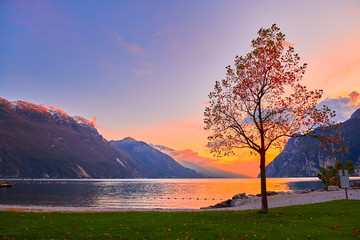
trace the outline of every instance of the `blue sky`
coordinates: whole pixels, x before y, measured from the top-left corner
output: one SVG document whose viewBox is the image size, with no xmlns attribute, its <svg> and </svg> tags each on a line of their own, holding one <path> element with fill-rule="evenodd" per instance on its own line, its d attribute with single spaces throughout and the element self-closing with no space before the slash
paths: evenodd
<svg viewBox="0 0 360 240">
<path fill-rule="evenodd" d="M 80 115 L 91 120 L 95 115 L 100 130 L 107 139 L 118 139 L 129 136 L 142 140 L 175 148 L 190 148 L 205 154 L 206 135 L 203 131 L 202 115 L 207 97 L 217 80 L 221 80 L 225 75 L 225 66 L 232 64 L 236 55 L 244 55 L 250 51 L 250 44 L 261 27 L 268 28 L 275 22 L 286 35 L 286 40 L 295 45 L 295 50 L 309 67 L 304 79 L 309 88 L 322 88 L 325 92 L 324 98 L 348 97 L 349 92 L 359 91 L 360 55 L 359 45 L 360 39 L 360 1 L 334 1 L 330 0 L 310 1 L 140 1 L 72 1 L 68 0 L 34 1 L 0 0 L 0 97 L 10 100 L 23 100 L 57 107 L 73 115 Z"/>
</svg>

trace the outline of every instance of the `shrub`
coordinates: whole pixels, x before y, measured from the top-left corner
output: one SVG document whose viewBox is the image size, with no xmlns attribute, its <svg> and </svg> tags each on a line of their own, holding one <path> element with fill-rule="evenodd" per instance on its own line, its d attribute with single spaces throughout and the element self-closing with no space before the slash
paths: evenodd
<svg viewBox="0 0 360 240">
<path fill-rule="evenodd" d="M 340 178 L 338 174 L 339 170 L 348 170 L 349 175 L 353 173 L 354 171 L 354 165 L 352 161 L 347 161 L 344 167 L 341 162 L 338 160 L 336 160 L 335 166 L 333 166 L 329 165 L 327 168 L 321 167 L 321 172 L 317 174 L 317 176 L 325 186 L 324 185 L 324 189 L 328 190 L 328 186 L 333 185 L 341 187 L 340 186 Z"/>
</svg>

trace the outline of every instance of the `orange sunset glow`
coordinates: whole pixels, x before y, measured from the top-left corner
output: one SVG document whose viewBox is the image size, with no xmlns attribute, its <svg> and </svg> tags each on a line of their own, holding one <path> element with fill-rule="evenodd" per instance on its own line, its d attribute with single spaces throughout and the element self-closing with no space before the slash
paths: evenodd
<svg viewBox="0 0 360 240">
<path fill-rule="evenodd" d="M 268 28 L 275 23 L 285 35 L 284 48 L 293 47 L 301 58 L 300 62 L 309 64 L 302 82 L 309 89 L 324 89 L 324 94 L 319 102 L 326 104 L 337 113 L 336 121 L 345 121 L 360 105 L 360 1 L 324 1 L 281 2 L 265 1 L 209 1 L 159 3 L 150 1 L 138 3 L 132 1 L 105 3 L 100 8 L 95 3 L 80 7 L 73 2 L 49 1 L 5 1 L 0 4 L 0 13 L 2 17 L 0 68 L 0 96 L 11 101 L 22 100 L 60 108 L 72 116 L 83 116 L 82 120 L 92 124 L 108 140 L 118 140 L 128 137 L 156 145 L 162 145 L 175 151 L 167 153 L 177 160 L 190 162 L 256 178 L 259 173 L 259 156 L 253 155 L 246 149 L 238 150 L 232 157 L 215 157 L 207 146 L 211 132 L 204 130 L 204 111 L 209 102 L 209 93 L 214 90 L 215 82 L 225 78 L 227 65 L 233 65 L 236 56 L 243 56 L 251 51 L 251 41 L 256 38 L 260 28 Z M 270 163 L 281 151 L 270 148 L 265 159 Z"/>
</svg>

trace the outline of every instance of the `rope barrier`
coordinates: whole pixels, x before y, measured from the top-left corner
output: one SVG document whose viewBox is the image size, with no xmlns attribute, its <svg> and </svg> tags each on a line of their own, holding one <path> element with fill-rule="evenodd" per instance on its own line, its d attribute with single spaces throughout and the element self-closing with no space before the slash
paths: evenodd
<svg viewBox="0 0 360 240">
<path fill-rule="evenodd" d="M 191 197 L 187 198 L 183 197 L 172 197 L 174 198 L 168 197 L 141 197 L 143 196 L 137 197 L 133 196 L 133 197 L 116 196 L 112 196 L 84 195 L 75 195 L 59 194 L 55 195 L 41 194 L 27 194 L 19 193 L 21 194 L 13 193 L 3 193 L 5 194 L 0 194 L 0 197 L 4 196 L 13 197 L 40 197 L 57 198 L 61 197 L 62 198 L 86 198 L 90 199 L 93 198 L 97 199 L 101 198 L 116 199 L 152 199 L 157 200 L 155 199 L 166 200 L 192 200 L 201 201 L 199 200 L 206 201 L 210 200 L 215 201 L 221 201 L 224 199 L 220 198 L 197 198 Z"/>
</svg>

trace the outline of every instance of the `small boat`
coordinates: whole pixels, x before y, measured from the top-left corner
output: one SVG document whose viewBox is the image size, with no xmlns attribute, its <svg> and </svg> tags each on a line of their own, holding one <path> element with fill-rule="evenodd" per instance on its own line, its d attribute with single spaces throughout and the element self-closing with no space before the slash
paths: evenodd
<svg viewBox="0 0 360 240">
<path fill-rule="evenodd" d="M 7 181 L 1 181 L 0 183 L 0 187 L 12 187 L 12 184 Z"/>
</svg>

